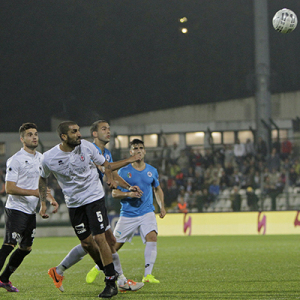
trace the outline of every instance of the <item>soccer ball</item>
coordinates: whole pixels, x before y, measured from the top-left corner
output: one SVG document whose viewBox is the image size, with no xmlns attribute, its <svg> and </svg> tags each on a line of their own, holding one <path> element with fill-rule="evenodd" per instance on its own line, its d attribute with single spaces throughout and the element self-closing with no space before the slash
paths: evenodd
<svg viewBox="0 0 300 300">
<path fill-rule="evenodd" d="M 293 31 L 296 27 L 298 22 L 296 14 L 291 10 L 286 8 L 284 8 L 276 12 L 276 13 L 273 18 L 273 26 L 275 30 L 281 33 L 289 33 Z"/>
</svg>

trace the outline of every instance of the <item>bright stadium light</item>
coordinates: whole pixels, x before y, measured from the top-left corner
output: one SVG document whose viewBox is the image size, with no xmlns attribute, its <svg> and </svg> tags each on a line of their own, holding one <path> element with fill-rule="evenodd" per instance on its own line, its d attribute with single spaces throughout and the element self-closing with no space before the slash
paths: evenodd
<svg viewBox="0 0 300 300">
<path fill-rule="evenodd" d="M 184 34 L 187 34 L 188 33 L 188 29 L 186 28 L 181 28 L 181 32 Z"/>
<path fill-rule="evenodd" d="M 184 23 L 188 21 L 189 20 L 185 17 L 183 17 L 179 19 L 180 24 L 181 23 Z"/>
</svg>

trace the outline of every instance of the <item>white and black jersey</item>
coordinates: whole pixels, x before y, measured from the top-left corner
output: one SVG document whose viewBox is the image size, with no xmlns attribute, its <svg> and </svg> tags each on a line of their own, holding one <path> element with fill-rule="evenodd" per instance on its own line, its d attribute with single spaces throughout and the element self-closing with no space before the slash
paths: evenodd
<svg viewBox="0 0 300 300">
<path fill-rule="evenodd" d="M 7 160 L 6 167 L 6 175 L 5 180 L 8 181 L 15 182 L 17 187 L 24 189 L 31 189 L 33 190 L 38 189 L 39 173 L 39 169 L 42 157 L 42 154 L 36 151 L 35 154 L 31 154 L 26 151 L 23 148 Z M 18 210 L 28 214 L 35 214 L 39 198 L 34 196 L 24 196 L 14 195 L 8 194 L 8 196 L 6 204 L 6 208 Z"/>
<path fill-rule="evenodd" d="M 104 191 L 97 172 L 92 168 L 90 166 L 91 161 L 98 165 L 102 165 L 105 161 L 105 158 L 101 155 L 93 144 L 83 139 L 80 144 L 71 152 L 65 152 L 61 150 L 59 144 L 43 154 L 40 176 L 46 178 L 52 173 L 56 178 L 64 194 L 67 207 L 72 208 L 79 207 L 100 199 L 104 196 Z"/>
</svg>

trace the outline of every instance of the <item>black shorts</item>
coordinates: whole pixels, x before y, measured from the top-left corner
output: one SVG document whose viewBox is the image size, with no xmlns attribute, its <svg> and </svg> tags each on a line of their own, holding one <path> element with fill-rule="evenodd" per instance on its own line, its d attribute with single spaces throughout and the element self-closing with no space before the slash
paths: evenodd
<svg viewBox="0 0 300 300">
<path fill-rule="evenodd" d="M 69 208 L 69 214 L 71 222 L 77 236 L 80 240 L 84 240 L 91 234 L 94 236 L 98 234 L 104 233 L 106 228 L 109 224 L 109 222 L 107 214 L 107 210 L 105 206 L 105 199 L 103 198 L 93 202 L 80 207 L 74 208 Z"/>
<path fill-rule="evenodd" d="M 36 214 L 28 214 L 17 210 L 5 208 L 5 234 L 4 243 L 16 245 L 18 243 L 21 248 L 28 247 L 32 246 L 36 231 Z"/>
</svg>

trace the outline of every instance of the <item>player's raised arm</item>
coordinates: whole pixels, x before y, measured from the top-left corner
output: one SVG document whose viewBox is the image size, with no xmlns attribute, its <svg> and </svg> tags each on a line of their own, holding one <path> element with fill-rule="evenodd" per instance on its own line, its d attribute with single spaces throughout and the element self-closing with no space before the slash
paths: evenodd
<svg viewBox="0 0 300 300">
<path fill-rule="evenodd" d="M 118 184 L 114 181 L 112 171 L 111 164 L 105 160 L 104 164 L 102 166 L 104 167 L 105 171 L 106 181 L 108 185 L 111 189 L 113 189 L 117 188 Z"/>
<path fill-rule="evenodd" d="M 129 157 L 123 160 L 118 161 L 110 163 L 112 168 L 112 171 L 117 170 L 129 164 L 137 161 L 141 159 L 141 154 L 139 153 L 137 154 Z"/>
</svg>

